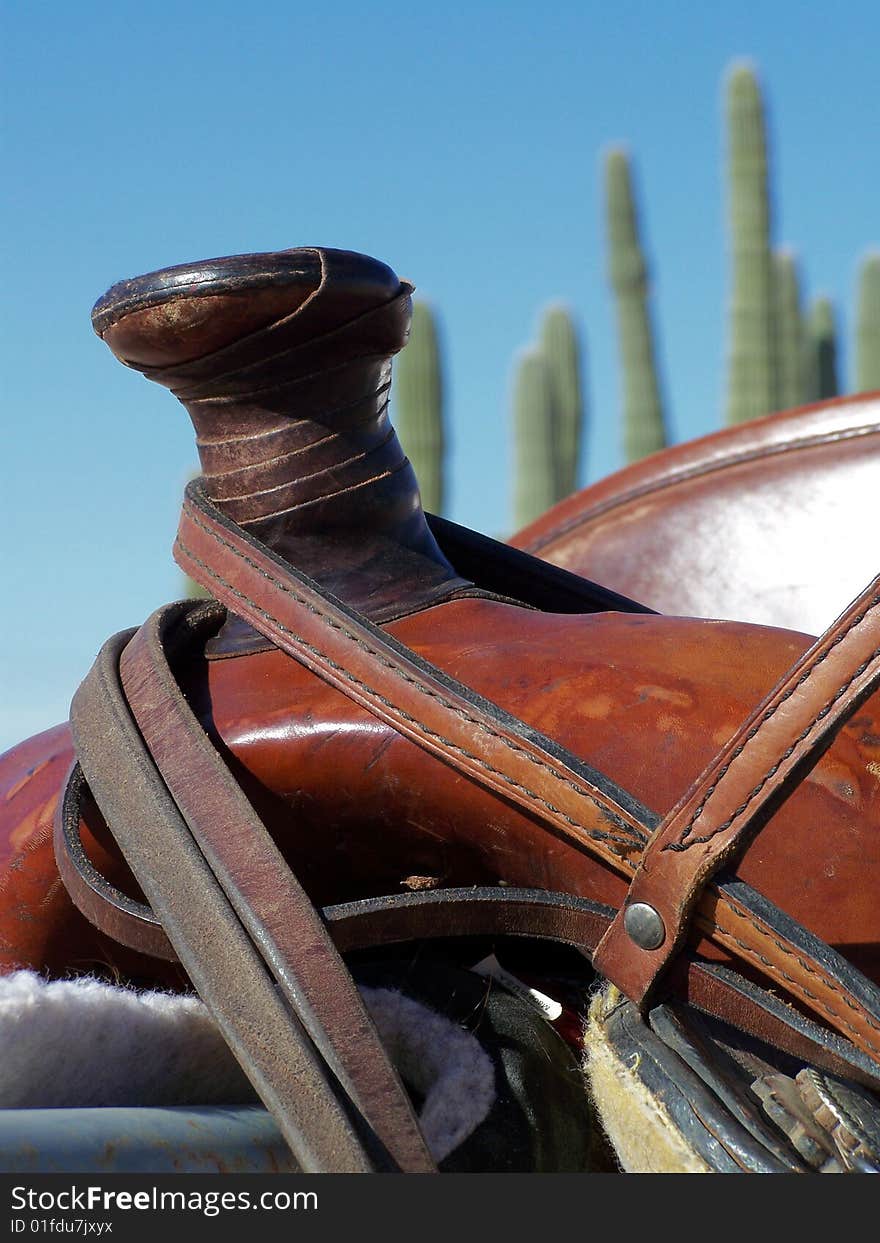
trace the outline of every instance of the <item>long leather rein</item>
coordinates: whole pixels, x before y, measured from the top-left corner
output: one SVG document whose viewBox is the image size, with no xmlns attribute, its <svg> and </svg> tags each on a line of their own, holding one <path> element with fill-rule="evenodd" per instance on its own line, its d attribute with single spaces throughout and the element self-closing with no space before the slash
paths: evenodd
<svg viewBox="0 0 880 1243">
<path fill-rule="evenodd" d="M 82 773 L 153 911 L 125 899 L 94 874 L 77 841 L 83 775 L 75 769 L 56 822 L 56 854 L 72 898 L 90 919 L 126 943 L 180 959 L 305 1169 L 432 1169 L 407 1099 L 338 952 L 407 937 L 495 932 L 554 937 L 594 953 L 594 965 L 643 1005 L 662 975 L 687 1000 L 791 1052 L 868 1082 L 880 1073 L 880 992 L 847 962 L 747 887 L 716 878 L 816 762 L 836 731 L 880 684 L 880 578 L 875 581 L 779 683 L 662 823 L 616 785 L 510 714 L 463 686 L 334 598 L 219 513 L 196 480 L 187 490 L 174 557 L 213 596 L 308 669 L 458 772 L 525 808 L 550 831 L 624 876 L 632 887 L 621 912 L 568 895 L 504 889 L 470 890 L 380 899 L 316 913 L 186 703 L 168 664 L 168 655 L 210 617 L 211 606 L 172 606 L 151 618 L 137 634 L 111 639 L 74 700 L 72 722 Z M 684 948 L 690 923 L 818 1018 L 821 1028 L 727 970 L 695 960 Z M 632 940 L 624 914 L 636 902 L 651 906 L 666 932 L 660 945 L 647 950 Z"/>
</svg>

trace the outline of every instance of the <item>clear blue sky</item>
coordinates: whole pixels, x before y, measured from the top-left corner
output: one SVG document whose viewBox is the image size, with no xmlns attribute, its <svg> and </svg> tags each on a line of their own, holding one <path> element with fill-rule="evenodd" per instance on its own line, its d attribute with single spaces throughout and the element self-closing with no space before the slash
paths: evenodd
<svg viewBox="0 0 880 1243">
<path fill-rule="evenodd" d="M 636 163 L 647 243 L 653 262 L 656 321 L 675 440 L 714 430 L 722 418 L 727 280 L 721 93 L 725 69 L 735 58 L 750 57 L 761 73 L 770 111 L 777 240 L 799 250 L 807 292 L 835 298 L 844 342 L 850 333 L 856 263 L 867 248 L 880 242 L 877 57 L 880 13 L 876 0 L 849 0 L 834 7 L 786 0 L 718 6 L 700 2 L 440 3 L 241 1 L 5 0 L 2 21 L 6 199 L 2 209 L 4 437 L 0 508 L 4 548 L 0 626 L 0 749 L 66 716 L 70 696 L 103 639 L 181 593 L 170 551 L 181 487 L 196 461 L 189 424 L 173 397 L 119 366 L 90 330 L 89 307 L 112 282 L 166 265 L 220 254 L 320 243 L 374 254 L 411 280 L 442 316 L 453 440 L 450 517 L 496 534 L 510 529 L 509 387 L 514 353 L 531 339 L 541 306 L 558 298 L 571 304 L 585 341 L 591 424 L 583 480 L 593 480 L 619 465 L 617 356 L 604 265 L 600 209 L 600 153 L 611 143 L 626 142 Z"/>
</svg>

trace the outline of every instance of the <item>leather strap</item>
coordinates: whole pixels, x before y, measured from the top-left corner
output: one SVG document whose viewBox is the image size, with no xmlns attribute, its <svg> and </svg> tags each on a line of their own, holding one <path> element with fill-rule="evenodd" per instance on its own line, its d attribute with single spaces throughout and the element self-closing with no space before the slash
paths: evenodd
<svg viewBox="0 0 880 1243">
<path fill-rule="evenodd" d="M 80 763 L 75 761 L 65 781 L 64 789 L 56 810 L 53 829 L 54 852 L 61 879 L 74 905 L 88 921 L 113 940 L 136 951 L 167 961 L 176 962 L 178 957 L 161 924 L 149 906 L 131 898 L 113 885 L 94 866 L 83 846 L 80 834 L 80 824 L 83 817 L 83 802 L 88 786 Z"/>
<path fill-rule="evenodd" d="M 590 952 L 610 925 L 615 910 L 589 900 L 538 889 L 518 889 L 498 886 L 395 894 L 326 907 L 321 914 L 340 954 L 398 943 L 452 937 L 524 937 L 554 941 Z M 720 965 L 692 960 L 682 954 L 670 970 L 670 984 L 676 995 L 698 1008 L 796 1058 L 878 1090 L 880 1073 L 876 1064 L 847 1041 L 814 1023 L 754 984 Z M 164 941 L 163 957 L 176 962 L 177 956 L 150 907 L 130 901 L 104 881 L 101 892 L 82 904 L 80 897 L 94 879 L 84 875 L 70 893 L 78 908 L 109 936 L 119 933 L 117 901 L 139 909 L 139 920 L 152 925 L 156 944 Z M 118 937 L 122 943 L 149 953 L 140 922 Z M 55 847 L 64 855 L 77 831 L 73 828 Z"/>
<path fill-rule="evenodd" d="M 194 717 L 169 668 L 165 653 L 173 640 L 175 628 L 186 625 L 189 606 L 177 604 L 155 612 L 128 643 L 120 659 L 121 683 L 130 709 L 153 760 L 195 840 L 290 1005 L 344 1089 L 399 1166 L 414 1172 L 430 1172 L 434 1168 L 409 1100 L 348 971 L 317 912 L 230 771 Z"/>
<path fill-rule="evenodd" d="M 553 832 L 630 879 L 656 819 L 618 787 L 548 739 L 457 682 L 334 599 L 324 595 L 316 585 L 221 515 L 195 480 L 188 486 L 174 555 L 181 566 L 217 598 L 303 665 L 447 764 L 526 808 Z M 729 899 L 724 887 L 709 880 L 696 901 L 695 924 L 730 953 L 763 972 L 772 987 L 782 988 L 880 1062 L 880 995 L 871 983 L 765 902 L 759 910 Z"/>
<path fill-rule="evenodd" d="M 310 968 L 330 968 L 330 991 L 340 976 L 333 966 L 335 950 L 328 951 L 300 909 L 290 916 L 312 940 L 306 945 L 303 995 L 298 995 L 300 967 L 285 958 L 291 944 L 272 940 L 278 929 L 264 906 L 245 924 L 236 910 L 235 878 L 216 874 L 187 826 L 143 743 L 119 685 L 118 663 L 130 635 L 111 638 L 73 699 L 71 720 L 78 756 L 89 785 L 135 877 L 163 925 L 177 955 L 262 1100 L 275 1117 L 301 1168 L 306 1171 L 367 1172 L 391 1168 L 425 1172 L 434 1169 L 418 1131 L 398 1142 L 403 1111 L 395 1100 L 388 1115 L 363 1119 L 317 1049 L 300 1014 L 314 1022 L 311 1005 L 318 982 Z M 334 1057 L 365 1106 L 374 1102 L 361 1074 L 347 1065 L 351 1051 L 344 1043 L 341 1057 Z M 369 1036 L 373 1024 L 342 1004 L 331 1014 L 330 1026 L 352 1020 L 355 1035 Z M 290 900 L 297 886 L 288 879 L 284 897 Z M 188 731 L 190 745 L 197 731 Z"/>
<path fill-rule="evenodd" d="M 709 878 L 740 853 L 820 758 L 836 732 L 880 685 L 880 579 L 879 575 L 796 663 L 742 725 L 654 833 L 639 862 L 625 902 L 596 951 L 594 965 L 638 1004 L 645 1003 L 658 979 L 683 942 L 694 906 Z M 628 923 L 636 903 L 645 904 L 661 942 L 644 946 L 630 933 Z"/>
<path fill-rule="evenodd" d="M 614 917 L 613 908 L 586 899 L 544 890 L 493 886 L 388 895 L 326 907 L 321 915 L 340 954 L 398 943 L 450 937 L 524 937 L 554 941 L 589 952 L 598 943 Z M 880 1081 L 878 1065 L 844 1039 L 804 1018 L 796 1010 L 725 967 L 680 956 L 670 971 L 671 988 L 688 1003 L 798 1059 L 877 1089 Z M 80 910 L 103 931 L 135 949 L 148 952 L 163 944 L 161 956 L 176 962 L 177 955 L 150 907 L 131 901 L 103 879 L 94 890 L 96 874 L 90 863 L 81 875 L 79 860 L 86 858 L 77 837 L 84 783 L 81 772 L 79 782 L 71 781 L 65 800 L 70 808 L 67 826 L 55 839 L 60 862 L 64 860 L 65 874 L 78 876 L 70 894 Z M 152 927 L 152 943 L 144 939 L 144 925 Z M 130 920 L 133 907 L 137 909 L 137 921 Z"/>
</svg>

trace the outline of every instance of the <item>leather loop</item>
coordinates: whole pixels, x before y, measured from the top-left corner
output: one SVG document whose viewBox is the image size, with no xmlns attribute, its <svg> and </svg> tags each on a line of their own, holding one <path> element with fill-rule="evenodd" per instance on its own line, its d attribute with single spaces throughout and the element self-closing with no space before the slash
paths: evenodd
<svg viewBox="0 0 880 1243">
<path fill-rule="evenodd" d="M 74 905 L 87 920 L 121 945 L 166 961 L 177 962 L 177 956 L 161 925 L 148 905 L 130 898 L 112 884 L 94 867 L 83 846 L 80 834 L 83 795 L 86 788 L 85 776 L 79 763 L 75 762 L 67 776 L 54 820 L 53 835 L 54 851 L 61 879 Z"/>
<path fill-rule="evenodd" d="M 73 700 L 71 718 L 79 759 L 88 784 L 134 875 L 169 936 L 181 962 L 257 1092 L 275 1117 L 301 1168 L 306 1171 L 367 1172 L 391 1168 L 433 1169 L 423 1156 L 403 1153 L 402 1167 L 368 1129 L 318 1050 L 273 969 L 272 954 L 242 921 L 232 901 L 191 834 L 142 740 L 120 687 L 118 663 L 129 637 L 126 633 L 108 641 Z M 193 619 L 189 603 L 170 610 Z"/>
<path fill-rule="evenodd" d="M 218 881 L 297 1016 L 349 1096 L 401 1168 L 424 1172 L 434 1169 L 410 1103 L 350 975 L 316 911 L 233 776 L 203 731 L 199 729 L 166 661 L 164 649 L 189 617 L 187 606 L 174 605 L 155 613 L 129 642 L 120 660 L 121 683 L 130 709 L 163 780 Z"/>
</svg>

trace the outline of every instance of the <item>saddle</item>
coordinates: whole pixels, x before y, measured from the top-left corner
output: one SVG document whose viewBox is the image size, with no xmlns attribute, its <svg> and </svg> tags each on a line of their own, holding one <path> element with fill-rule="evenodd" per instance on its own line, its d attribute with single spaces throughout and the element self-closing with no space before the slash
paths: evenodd
<svg viewBox="0 0 880 1243">
<path fill-rule="evenodd" d="M 876 517 L 872 481 L 880 464 L 880 396 L 860 394 L 753 420 L 654 454 L 561 501 L 511 539 L 515 546 L 651 604 L 665 614 L 734 619 L 821 633 L 863 587 L 866 537 Z"/>
<path fill-rule="evenodd" d="M 93 308 L 93 326 L 120 361 L 173 391 L 194 423 L 203 474 L 187 487 L 173 556 L 212 599 L 175 603 L 107 642 L 72 702 L 70 723 L 23 743 L 2 759 L 0 965 L 65 975 L 72 967 L 199 993 L 303 1170 L 428 1172 L 435 1168 L 408 1094 L 350 975 L 352 963 L 384 946 L 464 942 L 531 945 L 533 971 L 571 975 L 570 953 L 584 966 L 597 1095 L 627 1065 L 709 1169 L 872 1169 L 880 1120 L 880 849 L 880 579 L 874 578 L 819 637 L 765 624 L 662 615 L 629 596 L 421 510 L 416 480 L 387 417 L 392 355 L 407 341 L 412 289 L 381 262 L 348 252 L 305 248 L 177 266 L 113 286 Z"/>
</svg>

